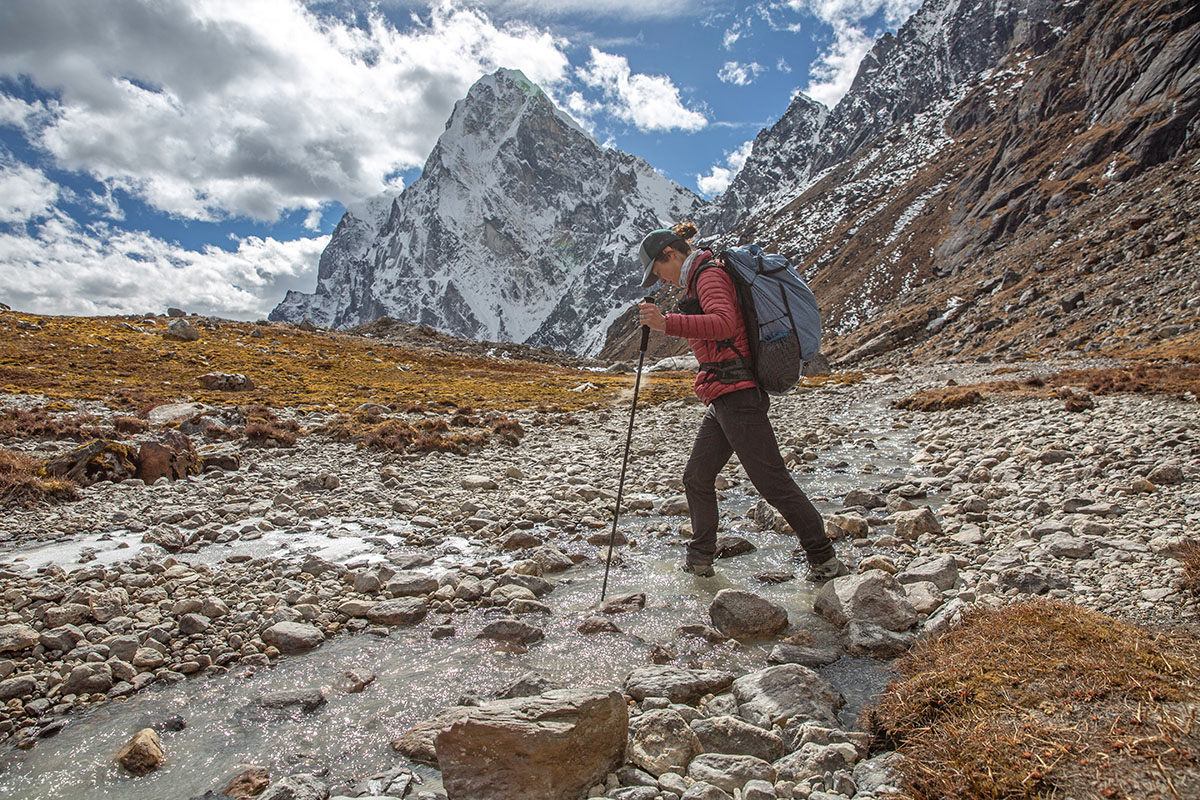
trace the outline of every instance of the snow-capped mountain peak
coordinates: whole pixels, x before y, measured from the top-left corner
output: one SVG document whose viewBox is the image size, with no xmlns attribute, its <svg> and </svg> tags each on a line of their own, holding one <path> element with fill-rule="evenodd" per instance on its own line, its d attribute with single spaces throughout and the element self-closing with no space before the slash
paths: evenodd
<svg viewBox="0 0 1200 800">
<path fill-rule="evenodd" d="M 272 318 L 298 321 L 307 317 L 320 324 L 344 328 L 385 315 L 477 339 L 504 340 L 551 346 L 585 355 L 600 349 L 608 325 L 639 293 L 640 268 L 634 255 L 639 238 L 648 230 L 694 214 L 700 203 L 694 194 L 657 173 L 641 159 L 603 148 L 519 71 L 503 69 L 480 79 L 456 105 L 420 176 L 383 213 L 378 202 L 348 209 L 323 257 L 315 294 L 291 293 L 272 313 Z"/>
</svg>

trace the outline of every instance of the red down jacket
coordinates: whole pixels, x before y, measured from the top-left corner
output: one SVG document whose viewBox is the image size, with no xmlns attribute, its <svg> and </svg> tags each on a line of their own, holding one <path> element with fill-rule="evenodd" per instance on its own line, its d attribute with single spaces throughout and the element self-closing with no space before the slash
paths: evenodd
<svg viewBox="0 0 1200 800">
<path fill-rule="evenodd" d="M 698 297 L 705 313 L 694 315 L 668 313 L 665 317 L 665 333 L 670 336 L 686 337 L 699 363 L 718 362 L 739 358 L 738 353 L 749 354 L 749 342 L 732 280 L 722 268 L 711 268 L 703 271 L 695 282 L 695 294 L 688 292 L 689 297 Z M 750 380 L 729 384 L 720 383 L 709 373 L 701 370 L 696 377 L 695 394 L 707 405 L 722 395 L 757 386 Z M 691 270 L 696 270 L 713 255 L 703 251 L 697 258 Z M 718 342 L 732 338 L 736 349 L 720 346 Z"/>
</svg>

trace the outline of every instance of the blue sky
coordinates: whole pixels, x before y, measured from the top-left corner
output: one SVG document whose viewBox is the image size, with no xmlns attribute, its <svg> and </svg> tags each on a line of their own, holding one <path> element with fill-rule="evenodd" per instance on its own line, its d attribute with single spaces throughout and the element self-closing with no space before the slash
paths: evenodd
<svg viewBox="0 0 1200 800">
<path fill-rule="evenodd" d="M 437 2 L 332 0 L 7 0 L 0 7 L 0 301 L 25 312 L 85 315 L 163 311 L 168 305 L 236 319 L 264 318 L 289 288 L 312 292 L 320 253 L 347 204 L 385 192 L 397 194 L 417 177 L 456 100 L 482 75 L 501 67 L 520 68 L 602 143 L 640 156 L 664 174 L 705 196 L 719 194 L 735 172 L 755 135 L 778 119 L 798 90 L 833 107 L 848 88 L 861 58 L 880 33 L 898 28 L 920 0 L 776 0 L 758 4 L 717 0 L 441 0 Z"/>
</svg>

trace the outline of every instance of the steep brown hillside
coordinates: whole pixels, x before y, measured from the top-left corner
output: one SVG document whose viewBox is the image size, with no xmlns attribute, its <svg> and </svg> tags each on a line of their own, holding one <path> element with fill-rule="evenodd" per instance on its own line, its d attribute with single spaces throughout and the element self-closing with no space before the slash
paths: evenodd
<svg viewBox="0 0 1200 800">
<path fill-rule="evenodd" d="M 832 335 L 828 348 L 833 357 L 871 357 L 905 344 L 938 354 L 1020 354 L 1074 348 L 1108 349 L 1156 338 L 1174 339 L 1195 334 L 1198 271 L 1191 257 L 1195 247 L 1197 113 L 1200 109 L 1200 6 L 1179 0 L 1101 0 L 1087 3 L 1083 18 L 1068 31 L 1049 27 L 1024 40 L 977 86 L 941 115 L 932 112 L 896 128 L 837 167 L 780 212 L 752 220 L 738 232 L 739 239 L 775 242 L 811 277 Z M 915 143 L 937 151 L 924 159 Z M 931 148 L 939 134 L 950 139 Z M 912 176 L 897 183 L 898 170 Z"/>
<path fill-rule="evenodd" d="M 1120 354 L 1153 344 L 1159 354 L 1200 356 L 1200 269 L 1195 260 L 1200 210 L 1200 5 L 1182 0 L 1094 0 L 1062 5 L 1045 19 L 1026 19 L 997 66 L 855 151 L 786 205 L 751 218 L 728 238 L 761 242 L 788 255 L 812 283 L 826 320 L 826 352 L 834 361 L 891 360 L 916 356 L 1021 357 L 1072 350 Z M 627 357 L 635 348 L 630 316 L 611 329 L 606 356 Z M 651 344 L 653 356 L 678 352 L 683 344 L 659 339 Z"/>
</svg>

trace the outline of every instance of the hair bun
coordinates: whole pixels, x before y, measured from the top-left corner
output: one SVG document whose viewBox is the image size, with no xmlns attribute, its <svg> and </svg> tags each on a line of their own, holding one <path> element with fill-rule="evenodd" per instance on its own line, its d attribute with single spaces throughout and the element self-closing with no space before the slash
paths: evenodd
<svg viewBox="0 0 1200 800">
<path fill-rule="evenodd" d="M 695 223 L 689 221 L 677 224 L 672 229 L 675 234 L 685 241 L 689 241 L 698 233 L 698 229 Z"/>
</svg>

